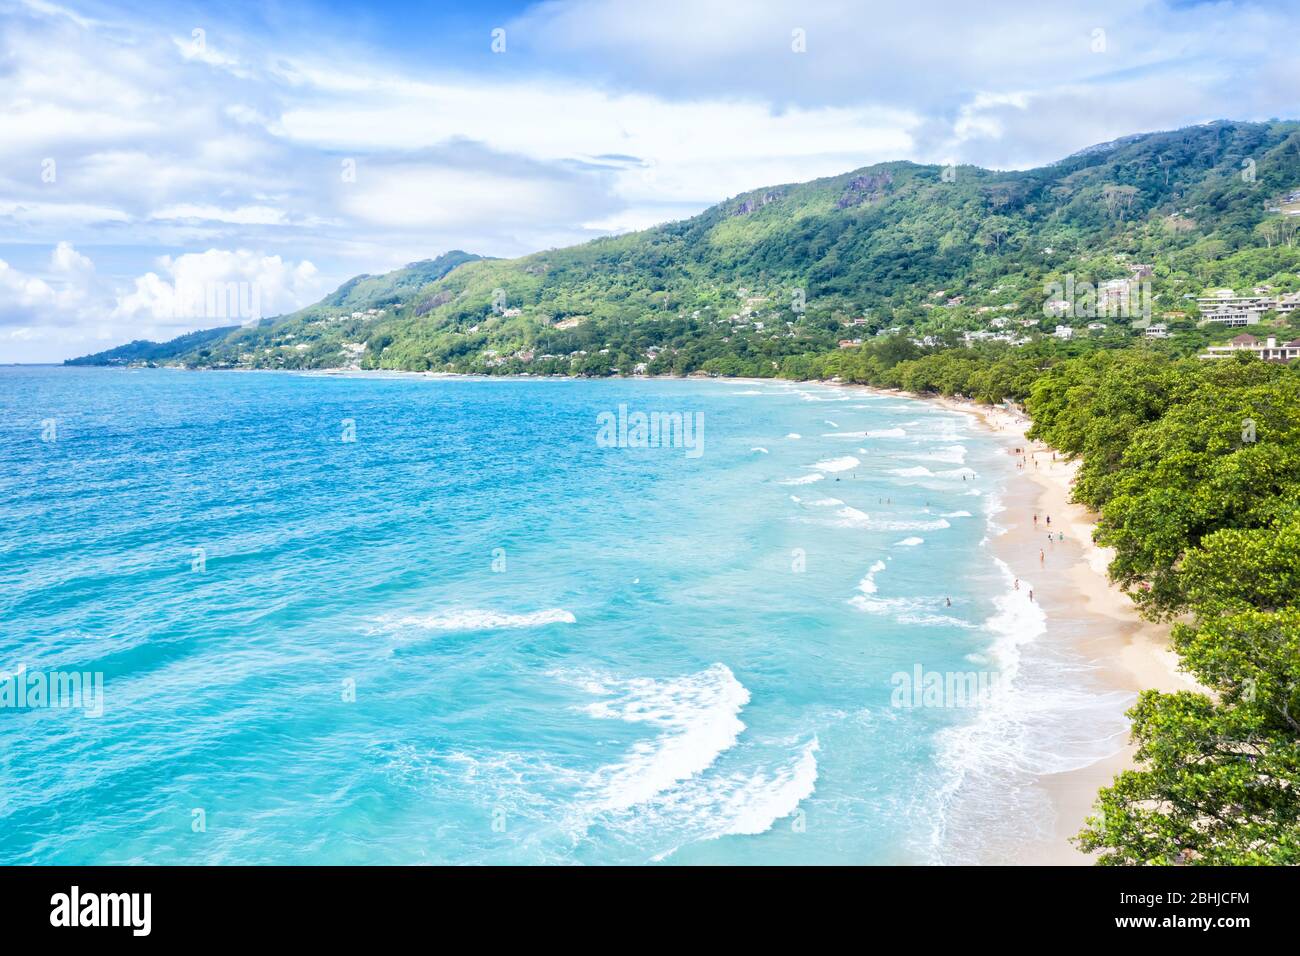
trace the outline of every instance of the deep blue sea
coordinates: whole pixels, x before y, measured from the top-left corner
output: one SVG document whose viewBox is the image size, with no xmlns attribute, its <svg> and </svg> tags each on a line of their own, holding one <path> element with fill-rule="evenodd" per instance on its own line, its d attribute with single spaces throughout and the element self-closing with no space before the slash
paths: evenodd
<svg viewBox="0 0 1300 956">
<path fill-rule="evenodd" d="M 99 707 L 0 706 L 0 863 L 928 863 L 970 859 L 990 818 L 1030 833 L 1044 821 L 1011 812 L 1001 785 L 971 772 L 1026 767 L 1017 694 L 989 707 L 897 707 L 895 673 L 992 671 L 1015 679 L 1018 648 L 1043 633 L 1043 618 L 990 553 L 1001 493 L 1015 472 L 1005 445 L 963 416 L 918 401 L 820 385 L 684 380 L 551 380 L 9 367 L 0 369 L 0 675 L 100 675 Z M 678 413 L 703 422 L 694 447 L 602 447 L 598 427 L 623 410 Z"/>
</svg>

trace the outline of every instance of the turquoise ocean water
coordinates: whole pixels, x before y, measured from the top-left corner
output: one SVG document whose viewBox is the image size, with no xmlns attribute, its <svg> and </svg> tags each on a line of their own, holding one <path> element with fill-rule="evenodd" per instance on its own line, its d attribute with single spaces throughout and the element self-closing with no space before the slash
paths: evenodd
<svg viewBox="0 0 1300 956">
<path fill-rule="evenodd" d="M 1015 471 L 1004 445 L 960 415 L 916 401 L 814 385 L 712 381 L 475 380 L 398 376 L 0 368 L 0 674 L 101 673 L 102 715 L 56 707 L 0 707 L 0 863 L 889 863 L 970 860 L 990 824 L 1037 833 L 1047 823 L 1041 805 L 1015 806 L 1023 776 L 1081 759 L 1043 742 L 1093 700 L 1044 700 L 1063 659 L 1025 664 L 1046 623 L 989 550 L 1002 493 Z M 938 672 L 995 671 L 1012 689 L 984 708 L 894 707 L 892 675 L 919 667 Z M 597 416 L 629 409 L 703 415 L 702 449 L 600 447 Z"/>
</svg>

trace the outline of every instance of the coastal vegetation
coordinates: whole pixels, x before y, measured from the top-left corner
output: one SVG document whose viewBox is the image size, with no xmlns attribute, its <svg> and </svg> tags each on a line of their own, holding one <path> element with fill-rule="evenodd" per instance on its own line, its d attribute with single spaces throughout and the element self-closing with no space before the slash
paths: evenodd
<svg viewBox="0 0 1300 956">
<path fill-rule="evenodd" d="M 1212 693 L 1144 691 L 1131 713 L 1138 766 L 1122 773 L 1099 795 L 1099 812 L 1080 837 L 1082 849 L 1100 851 L 1102 863 L 1296 864 L 1300 858 L 1300 524 L 1300 368 L 1246 359 L 1222 362 L 1175 361 L 1139 352 L 1101 353 L 1056 364 L 1034 383 L 1027 401 L 1035 436 L 1083 460 L 1074 496 L 1100 514 L 1096 541 L 1117 550 L 1110 576 L 1133 596 L 1145 616 L 1175 620 L 1172 640 L 1186 670 Z"/>
</svg>

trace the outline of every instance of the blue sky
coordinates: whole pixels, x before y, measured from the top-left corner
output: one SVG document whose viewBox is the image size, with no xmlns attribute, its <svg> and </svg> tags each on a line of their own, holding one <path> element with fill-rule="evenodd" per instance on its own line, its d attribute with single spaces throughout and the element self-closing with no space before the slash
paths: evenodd
<svg viewBox="0 0 1300 956">
<path fill-rule="evenodd" d="M 973 163 L 1005 169 L 1037 165 L 1120 135 L 1217 119 L 1295 118 L 1300 66 L 1295 50 L 1300 4 L 1097 1 L 1089 5 L 1013 2 L 785 0 L 551 0 L 541 3 L 347 3 L 126 4 L 0 0 L 0 361 L 54 361 L 139 338 L 163 338 L 219 323 L 177 308 L 178 288 L 225 282 L 255 283 L 266 315 L 306 305 L 357 272 L 379 272 L 454 248 L 505 257 L 680 218 L 746 189 L 828 175 L 887 159 Z"/>
</svg>

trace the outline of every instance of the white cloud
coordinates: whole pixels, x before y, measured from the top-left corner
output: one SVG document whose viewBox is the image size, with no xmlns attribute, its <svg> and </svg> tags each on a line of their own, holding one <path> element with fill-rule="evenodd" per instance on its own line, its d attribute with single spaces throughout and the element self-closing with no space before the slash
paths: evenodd
<svg viewBox="0 0 1300 956">
<path fill-rule="evenodd" d="M 268 206 L 258 205 L 250 205 L 227 209 L 211 204 L 182 203 L 168 206 L 153 212 L 151 218 L 161 220 L 203 220 L 245 225 L 278 225 L 287 221 L 283 210 Z"/>
<path fill-rule="evenodd" d="M 66 242 L 54 248 L 44 275 L 25 273 L 0 260 L 0 361 L 52 361 L 140 338 L 167 339 L 197 329 L 237 323 L 288 312 L 317 300 L 327 289 L 311 261 L 291 262 L 245 250 L 214 250 L 159 258 L 156 268 L 124 284 L 99 275 L 91 259 Z"/>
<path fill-rule="evenodd" d="M 100 3 L 93 20 L 47 0 L 25 0 L 0 12 L 0 143 L 0 253 L 23 270 L 6 265 L 0 285 L 0 325 L 14 342 L 74 334 L 139 336 L 156 321 L 181 273 L 208 268 L 237 282 L 262 282 L 291 309 L 305 289 L 457 248 L 493 255 L 513 255 L 686 216 L 744 190 L 838 173 L 877 161 L 900 158 L 1017 167 L 1040 164 L 1118 135 L 1223 117 L 1249 119 L 1292 114 L 1300 66 L 1286 40 L 1300 25 L 1300 7 L 1223 2 L 1100 0 L 1084 9 L 1042 4 L 1026 16 L 1023 2 L 794 0 L 548 0 L 507 23 L 508 53 L 461 71 L 337 34 L 239 30 L 215 17 L 207 33 Z M 115 275 L 94 277 L 36 262 L 32 249 L 78 248 Z M 807 53 L 790 49 L 795 28 L 806 31 Z M 339 175 L 344 159 L 356 163 L 355 183 Z M 50 357 L 79 350 L 67 343 L 46 348 Z M 320 267 L 314 278 L 296 273 L 307 260 Z M 214 250 L 252 250 L 222 261 Z M 1106 31 L 1103 51 L 1093 52 L 1098 29 Z M 43 178 L 46 161 L 54 159 L 57 177 Z"/>
<path fill-rule="evenodd" d="M 246 250 L 209 250 L 205 252 L 162 257 L 157 264 L 163 276 L 151 271 L 136 279 L 133 290 L 119 297 L 111 318 L 130 321 L 142 318 L 187 329 L 246 322 L 287 312 L 313 301 L 326 291 L 319 284 L 316 267 L 307 260 L 294 265 L 276 256 L 259 255 Z"/>
</svg>

